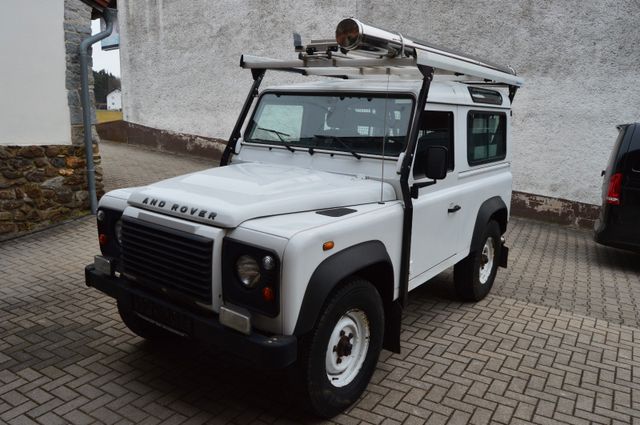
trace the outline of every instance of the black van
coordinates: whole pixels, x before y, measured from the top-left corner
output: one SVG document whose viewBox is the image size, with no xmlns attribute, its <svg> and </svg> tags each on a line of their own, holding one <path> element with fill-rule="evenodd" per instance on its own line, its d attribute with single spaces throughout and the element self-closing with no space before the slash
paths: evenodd
<svg viewBox="0 0 640 425">
<path fill-rule="evenodd" d="M 619 134 L 612 152 L 606 169 L 601 173 L 604 177 L 602 189 L 603 203 L 599 218 L 596 222 L 594 239 L 598 243 L 615 247 L 640 252 L 640 122 L 618 126 Z"/>
</svg>

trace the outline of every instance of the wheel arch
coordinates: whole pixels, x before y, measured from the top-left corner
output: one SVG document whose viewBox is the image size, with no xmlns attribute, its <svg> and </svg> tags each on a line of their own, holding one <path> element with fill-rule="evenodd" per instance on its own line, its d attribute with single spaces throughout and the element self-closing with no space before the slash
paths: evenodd
<svg viewBox="0 0 640 425">
<path fill-rule="evenodd" d="M 395 312 L 397 308 L 393 300 L 394 294 L 394 274 L 392 262 L 384 245 L 379 239 L 360 243 L 340 251 L 324 260 L 318 266 L 313 273 L 307 285 L 294 331 L 294 335 L 302 336 L 312 330 L 322 311 L 330 294 L 351 277 L 357 276 L 367 280 L 375 287 L 382 299 L 385 313 L 385 333 L 383 347 L 395 351 L 399 350 L 399 331 L 394 330 L 400 327 L 401 311 Z M 395 340 L 394 333 L 398 333 L 397 344 L 387 340 Z"/>
<path fill-rule="evenodd" d="M 499 224 L 501 235 L 506 232 L 508 220 L 508 210 L 507 206 L 501 197 L 495 196 L 483 202 L 477 214 L 471 241 L 470 250 L 472 252 L 480 248 L 483 241 L 481 241 L 484 228 L 490 220 L 494 220 Z"/>
</svg>

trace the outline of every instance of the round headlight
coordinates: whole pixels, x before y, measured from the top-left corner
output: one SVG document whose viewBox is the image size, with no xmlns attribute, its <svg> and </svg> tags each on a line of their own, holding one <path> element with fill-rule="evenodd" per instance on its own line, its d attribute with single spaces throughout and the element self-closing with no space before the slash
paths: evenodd
<svg viewBox="0 0 640 425">
<path fill-rule="evenodd" d="M 242 283 L 246 288 L 253 288 L 259 282 L 261 277 L 260 272 L 260 268 L 258 262 L 252 257 L 248 255 L 243 255 L 238 258 L 236 265 L 236 269 L 238 277 Z"/>
<path fill-rule="evenodd" d="M 105 216 L 105 212 L 102 210 L 98 210 L 96 215 L 97 221 L 102 222 L 104 220 Z"/>
<path fill-rule="evenodd" d="M 117 221 L 116 222 L 114 226 L 114 230 L 117 242 L 120 246 L 122 243 L 122 221 L 121 219 Z"/>
</svg>

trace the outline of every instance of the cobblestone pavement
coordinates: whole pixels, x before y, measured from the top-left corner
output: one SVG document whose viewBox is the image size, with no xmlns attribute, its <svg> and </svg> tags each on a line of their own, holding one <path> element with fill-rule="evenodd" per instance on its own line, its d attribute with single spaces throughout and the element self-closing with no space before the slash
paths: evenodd
<svg viewBox="0 0 640 425">
<path fill-rule="evenodd" d="M 172 177 L 218 165 L 214 160 L 196 158 L 189 156 L 158 152 L 154 150 L 117 143 L 109 142 L 103 142 L 100 146 L 100 151 L 103 158 L 102 163 L 104 175 L 104 183 L 107 191 L 115 188 L 145 185 L 160 179 Z"/>
<path fill-rule="evenodd" d="M 383 353 L 372 381 L 360 402 L 332 422 L 341 424 L 504 423 L 640 423 L 640 323 L 635 301 L 640 299 L 640 257 L 594 245 L 588 232 L 513 218 L 507 238 L 511 247 L 510 268 L 499 272 L 493 293 L 480 303 L 458 303 L 451 294 L 450 273 L 445 273 L 412 293 L 410 305 L 404 315 L 403 354 Z M 282 373 L 258 371 L 216 350 L 186 344 L 179 346 L 155 346 L 131 334 L 120 321 L 113 300 L 83 285 L 83 268 L 98 251 L 93 218 L 86 218 L 0 244 L 0 423 L 101 423 L 203 423 L 268 424 L 321 423 L 303 412 Z M 209 166 L 207 162 L 104 142 L 102 152 L 107 187 L 137 184 Z"/>
</svg>

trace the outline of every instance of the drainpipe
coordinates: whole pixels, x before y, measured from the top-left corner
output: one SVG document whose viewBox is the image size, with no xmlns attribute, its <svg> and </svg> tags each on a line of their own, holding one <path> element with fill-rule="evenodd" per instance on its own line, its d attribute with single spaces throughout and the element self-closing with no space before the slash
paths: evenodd
<svg viewBox="0 0 640 425">
<path fill-rule="evenodd" d="M 91 128 L 91 106 L 89 90 L 89 60 L 90 56 L 89 51 L 91 45 L 111 35 L 115 18 L 117 13 L 116 9 L 105 8 L 103 15 L 106 25 L 105 31 L 99 33 L 84 39 L 80 44 L 81 85 L 81 101 L 83 112 L 84 141 L 87 170 L 88 189 L 91 209 L 91 213 L 95 215 L 97 208 L 97 200 L 95 178 L 95 170 L 93 158 L 93 152 Z"/>
</svg>

